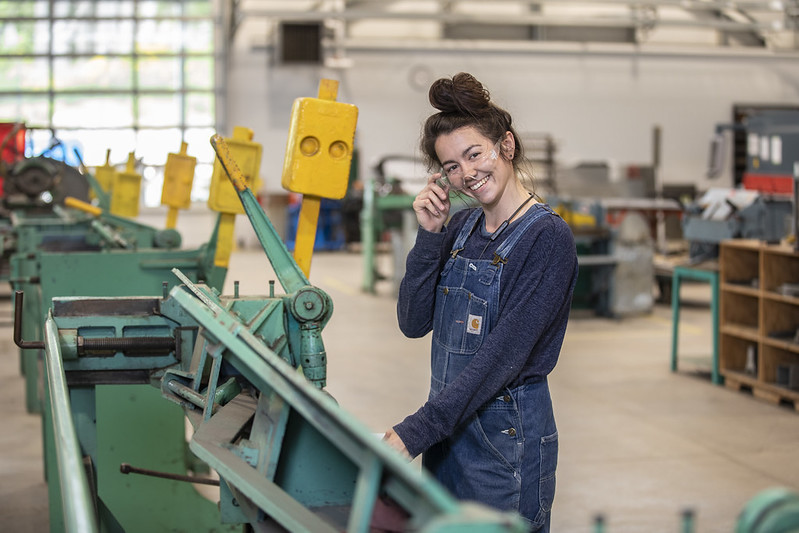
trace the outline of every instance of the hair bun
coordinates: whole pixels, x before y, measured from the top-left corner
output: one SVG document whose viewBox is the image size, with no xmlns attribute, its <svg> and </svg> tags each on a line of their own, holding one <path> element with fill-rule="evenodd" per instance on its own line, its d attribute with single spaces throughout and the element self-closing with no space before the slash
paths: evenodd
<svg viewBox="0 0 799 533">
<path fill-rule="evenodd" d="M 476 78 L 470 74 L 461 72 L 450 78 L 440 78 L 431 85 L 429 92 L 429 100 L 432 106 L 443 113 L 453 113 L 470 115 L 474 116 L 482 114 L 491 109 L 490 94 Z"/>
</svg>

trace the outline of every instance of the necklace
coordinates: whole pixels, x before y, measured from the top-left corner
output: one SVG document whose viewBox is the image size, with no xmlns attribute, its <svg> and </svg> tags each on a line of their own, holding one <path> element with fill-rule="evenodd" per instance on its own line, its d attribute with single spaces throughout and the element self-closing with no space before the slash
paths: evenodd
<svg viewBox="0 0 799 533">
<path fill-rule="evenodd" d="M 497 229 L 489 236 L 489 240 L 486 244 L 477 260 L 481 259 L 486 250 L 491 243 L 495 241 L 498 236 L 504 231 L 511 221 L 534 197 L 531 193 L 528 197 L 508 218 L 503 221 Z"/>
</svg>

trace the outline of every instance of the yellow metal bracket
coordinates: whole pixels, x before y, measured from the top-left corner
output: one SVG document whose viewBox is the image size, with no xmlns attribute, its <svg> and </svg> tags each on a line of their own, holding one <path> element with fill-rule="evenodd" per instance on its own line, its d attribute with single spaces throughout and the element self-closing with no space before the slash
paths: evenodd
<svg viewBox="0 0 799 533">
<path fill-rule="evenodd" d="M 292 109 L 292 118 L 282 176 L 282 184 L 287 190 L 303 194 L 295 240 L 294 259 L 307 277 L 309 274 L 322 198 L 341 199 L 346 195 L 353 149 L 358 110 L 354 105 L 337 102 L 338 80 L 321 79 L 317 98 L 297 98 Z"/>
<path fill-rule="evenodd" d="M 139 213 L 139 207 L 142 176 L 136 171 L 135 166 L 136 162 L 134 152 L 130 152 L 125 170 L 115 173 L 111 194 L 110 213 L 119 216 L 133 218 L 137 217 Z"/>
<path fill-rule="evenodd" d="M 262 153 L 262 145 L 253 141 L 253 131 L 247 128 L 235 126 L 231 138 L 223 138 L 217 134 L 212 137 L 212 143 L 221 147 L 214 162 L 208 205 L 213 211 L 220 212 L 216 253 L 214 260 L 215 266 L 227 267 L 234 247 L 235 219 L 237 214 L 244 214 L 244 209 L 235 189 L 242 191 L 248 187 L 257 191 L 260 182 L 259 175 Z M 223 168 L 223 163 L 228 169 L 236 168 L 235 177 L 228 177 Z M 231 164 L 234 160 L 237 164 Z"/>
<path fill-rule="evenodd" d="M 188 209 L 191 204 L 191 193 L 196 163 L 196 158 L 188 155 L 187 150 L 188 146 L 186 142 L 181 142 L 181 148 L 179 153 L 168 153 L 164 171 L 164 180 L 162 189 L 161 204 L 168 206 L 166 229 L 176 229 L 178 209 Z"/>
</svg>

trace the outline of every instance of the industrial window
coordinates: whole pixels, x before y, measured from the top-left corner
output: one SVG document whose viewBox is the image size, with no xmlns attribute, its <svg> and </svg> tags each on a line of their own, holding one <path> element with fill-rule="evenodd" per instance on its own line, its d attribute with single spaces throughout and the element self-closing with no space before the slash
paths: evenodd
<svg viewBox="0 0 799 533">
<path fill-rule="evenodd" d="M 192 196 L 197 202 L 207 199 L 214 154 L 208 142 L 215 129 L 215 74 L 213 1 L 207 0 L 0 0 L 0 122 L 24 122 L 27 129 L 27 156 L 46 154 L 77 166 L 76 150 L 85 164 L 91 167 L 104 164 L 109 149 L 111 163 L 123 168 L 131 151 L 141 163 L 143 205 L 159 205 L 164 164 L 169 152 L 179 152 L 182 140 L 188 143 L 188 153 L 198 158 Z"/>
</svg>

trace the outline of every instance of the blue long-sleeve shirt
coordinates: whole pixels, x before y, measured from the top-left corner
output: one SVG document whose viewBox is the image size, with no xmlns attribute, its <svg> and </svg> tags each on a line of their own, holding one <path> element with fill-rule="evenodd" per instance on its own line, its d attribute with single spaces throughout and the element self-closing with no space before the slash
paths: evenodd
<svg viewBox="0 0 799 533">
<path fill-rule="evenodd" d="M 413 457 L 452 434 L 456 428 L 505 387 L 512 388 L 545 378 L 556 366 L 565 333 L 578 268 L 575 244 L 571 230 L 561 218 L 554 214 L 547 214 L 529 228 L 512 250 L 502 271 L 498 320 L 471 361 L 455 380 L 394 428 Z M 455 213 L 447 226 L 438 234 L 419 228 L 415 244 L 407 258 L 405 275 L 400 286 L 397 309 L 399 327 L 406 336 L 418 339 L 432 330 L 436 290 L 441 270 L 449 257 L 452 246 L 471 210 L 467 209 Z M 503 240 L 502 235 L 491 243 L 482 219 L 459 255 L 468 258 L 491 257 Z M 520 217 L 503 231 L 509 236 Z M 534 209 L 530 209 L 522 216 L 530 216 Z"/>
</svg>

